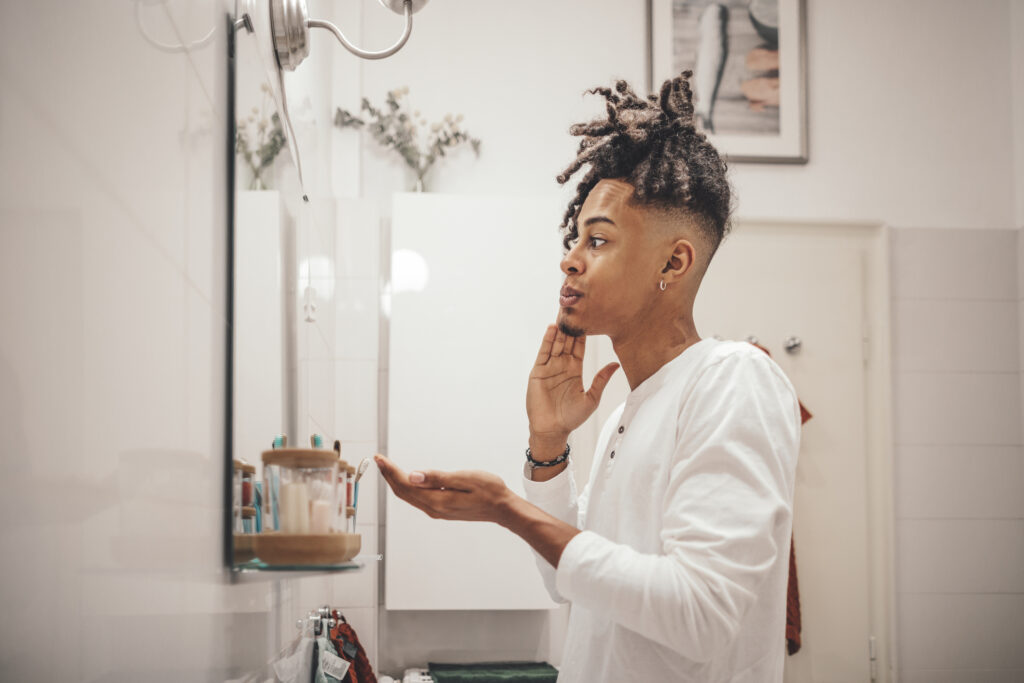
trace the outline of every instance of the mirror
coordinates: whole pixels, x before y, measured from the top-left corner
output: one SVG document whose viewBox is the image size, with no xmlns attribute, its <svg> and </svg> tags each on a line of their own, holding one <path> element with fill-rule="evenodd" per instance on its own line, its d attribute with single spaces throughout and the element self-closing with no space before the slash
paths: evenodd
<svg viewBox="0 0 1024 683">
<path fill-rule="evenodd" d="M 313 51 L 300 72 L 280 75 L 273 48 L 269 1 L 251 0 L 239 3 L 233 59 L 234 102 L 233 307 L 230 356 L 232 432 L 228 476 L 232 488 L 227 537 L 227 563 L 239 571 L 349 566 L 354 547 L 344 533 L 352 523 L 344 462 L 335 454 L 334 375 L 335 337 L 333 312 L 336 210 L 327 187 L 321 150 L 330 128 L 326 104 L 309 83 L 330 66 L 331 50 Z M 289 147 L 289 131 L 283 107 L 289 106 L 295 146 L 307 172 L 305 187 Z M 273 463 L 264 468 L 265 452 L 276 451 Z"/>
</svg>

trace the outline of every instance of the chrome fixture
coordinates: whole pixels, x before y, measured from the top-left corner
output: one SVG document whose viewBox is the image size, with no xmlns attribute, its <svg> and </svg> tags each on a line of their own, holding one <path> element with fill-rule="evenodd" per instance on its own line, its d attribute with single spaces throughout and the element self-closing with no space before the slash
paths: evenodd
<svg viewBox="0 0 1024 683">
<path fill-rule="evenodd" d="M 389 48 L 377 52 L 363 50 L 352 44 L 335 25 L 327 21 L 309 19 L 306 0 L 269 0 L 269 9 L 273 49 L 278 66 L 277 74 L 280 93 L 279 111 L 283 123 L 287 145 L 295 163 L 299 183 L 303 188 L 303 200 L 309 201 L 304 188 L 301 163 L 287 103 L 283 75 L 283 70 L 294 71 L 310 53 L 309 28 L 322 28 L 330 31 L 345 48 L 357 56 L 366 59 L 382 59 L 399 51 L 410 38 L 412 27 L 412 14 L 422 9 L 428 0 L 379 0 L 383 6 L 405 16 L 405 28 L 399 40 Z"/>
<path fill-rule="evenodd" d="M 382 59 L 398 52 L 406 43 L 411 35 L 412 25 L 412 15 L 421 9 L 428 0 L 379 0 L 383 6 L 405 17 L 405 28 L 399 40 L 389 48 L 379 51 L 369 51 L 358 48 L 349 41 L 337 26 L 328 21 L 309 19 L 305 0 L 270 0 L 270 8 L 272 31 L 275 51 L 280 67 L 290 71 L 296 69 L 309 54 L 309 28 L 322 28 L 330 31 L 345 48 L 357 56 L 366 59 Z"/>
<path fill-rule="evenodd" d="M 251 35 L 255 30 L 251 17 L 248 13 L 244 13 L 241 18 L 235 21 L 233 25 L 235 31 L 239 30 L 244 27 Z"/>
<path fill-rule="evenodd" d="M 311 610 L 307 615 L 305 619 L 300 619 L 296 621 L 296 628 L 300 630 L 307 628 L 311 629 L 316 635 L 320 635 L 325 632 L 325 626 L 329 629 L 335 627 L 340 621 L 333 616 L 334 610 L 330 606 L 326 605 L 315 610 Z"/>
</svg>

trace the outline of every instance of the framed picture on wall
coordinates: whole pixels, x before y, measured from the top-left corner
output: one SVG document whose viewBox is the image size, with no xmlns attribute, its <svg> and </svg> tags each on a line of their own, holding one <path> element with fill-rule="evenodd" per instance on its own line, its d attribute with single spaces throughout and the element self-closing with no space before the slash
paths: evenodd
<svg viewBox="0 0 1024 683">
<path fill-rule="evenodd" d="M 807 153 L 805 0 L 650 0 L 651 90 L 658 88 L 663 81 L 685 70 L 694 71 L 691 79 L 697 124 L 729 161 L 807 163 Z"/>
</svg>

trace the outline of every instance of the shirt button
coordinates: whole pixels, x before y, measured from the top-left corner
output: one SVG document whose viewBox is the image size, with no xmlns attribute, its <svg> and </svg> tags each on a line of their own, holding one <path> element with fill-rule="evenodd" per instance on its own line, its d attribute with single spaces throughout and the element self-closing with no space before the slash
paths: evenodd
<svg viewBox="0 0 1024 683">
<path fill-rule="evenodd" d="M 624 426 L 620 426 L 618 429 L 618 433 L 620 433 L 620 434 L 624 432 Z"/>
<path fill-rule="evenodd" d="M 610 455 L 610 458 L 614 458 L 615 456 L 615 451 L 612 451 Z"/>
</svg>

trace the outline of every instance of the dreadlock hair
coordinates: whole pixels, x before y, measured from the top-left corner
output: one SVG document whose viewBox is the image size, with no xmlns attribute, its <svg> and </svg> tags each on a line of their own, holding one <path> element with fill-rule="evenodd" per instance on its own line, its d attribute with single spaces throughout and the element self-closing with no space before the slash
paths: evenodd
<svg viewBox="0 0 1024 683">
<path fill-rule="evenodd" d="M 625 80 L 617 80 L 614 88 L 596 87 L 585 93 L 602 95 L 606 100 L 607 117 L 571 126 L 570 134 L 582 137 L 575 160 L 556 179 L 563 185 L 586 163 L 591 166 L 578 185 L 576 195 L 570 203 L 561 223 L 564 232 L 563 245 L 567 251 L 579 235 L 577 222 L 583 204 L 589 193 L 601 179 L 625 179 L 634 189 L 632 200 L 642 205 L 685 213 L 709 244 L 708 262 L 730 229 L 731 191 L 726 175 L 727 165 L 694 122 L 694 109 L 689 81 L 693 71 L 688 70 L 663 83 L 659 93 L 641 99 Z"/>
</svg>

